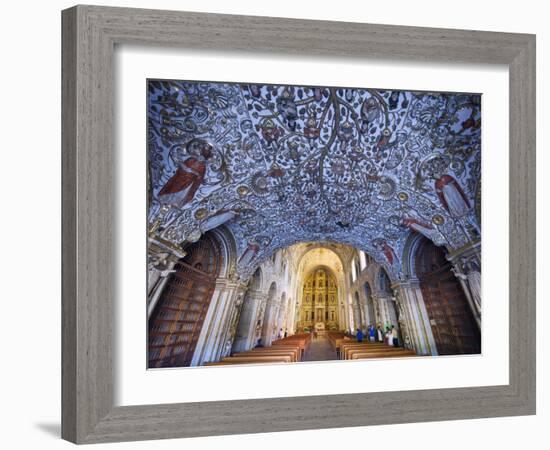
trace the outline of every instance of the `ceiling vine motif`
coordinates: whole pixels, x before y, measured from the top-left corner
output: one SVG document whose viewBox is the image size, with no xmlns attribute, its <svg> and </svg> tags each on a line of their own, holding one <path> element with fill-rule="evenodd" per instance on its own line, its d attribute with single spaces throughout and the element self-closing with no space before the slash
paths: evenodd
<svg viewBox="0 0 550 450">
<path fill-rule="evenodd" d="M 235 236 L 240 257 L 238 265 L 240 273 L 251 274 L 257 265 L 276 250 L 298 242 L 329 241 L 345 243 L 366 251 L 395 273 L 399 272 L 401 252 L 410 229 L 420 232 L 439 245 L 457 248 L 479 237 L 480 231 L 476 213 L 481 161 L 481 95 L 387 90 L 150 80 L 148 86 L 149 223 L 151 232 L 175 244 L 196 240 L 206 231 L 225 224 Z"/>
</svg>

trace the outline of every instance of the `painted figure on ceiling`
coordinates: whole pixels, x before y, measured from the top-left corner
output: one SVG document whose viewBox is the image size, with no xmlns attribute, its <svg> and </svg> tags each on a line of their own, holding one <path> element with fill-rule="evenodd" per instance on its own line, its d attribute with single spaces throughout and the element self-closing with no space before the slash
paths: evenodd
<svg viewBox="0 0 550 450">
<path fill-rule="evenodd" d="M 391 131 L 387 128 L 383 130 L 383 131 L 377 142 L 376 147 L 379 151 L 384 149 L 388 146 L 390 145 L 390 141 Z"/>
<path fill-rule="evenodd" d="M 458 182 L 451 175 L 444 174 L 435 181 L 435 190 L 443 207 L 454 217 L 462 217 L 470 210 L 470 202 Z"/>
<path fill-rule="evenodd" d="M 375 248 L 381 251 L 390 265 L 391 266 L 397 259 L 395 252 L 391 246 L 387 243 L 385 239 L 375 239 L 373 242 Z"/>
<path fill-rule="evenodd" d="M 360 112 L 361 116 L 361 132 L 366 133 L 373 122 L 377 120 L 380 115 L 380 104 L 375 98 L 371 96 L 363 102 Z"/>
<path fill-rule="evenodd" d="M 400 93 L 399 91 L 392 91 L 392 92 L 388 101 L 390 111 L 391 110 L 393 110 L 397 108 L 398 106 L 398 104 Z"/>
<path fill-rule="evenodd" d="M 259 86 L 254 84 L 250 85 L 249 84 L 249 89 L 252 96 L 256 98 L 259 98 L 261 94 L 261 90 Z"/>
<path fill-rule="evenodd" d="M 476 118 L 477 110 L 473 107 L 471 114 L 466 120 L 461 123 L 462 127 L 462 128 L 459 133 L 459 134 L 469 129 L 476 130 L 480 128 L 481 124 L 481 118 Z"/>
<path fill-rule="evenodd" d="M 281 133 L 280 128 L 276 126 L 272 119 L 268 118 L 263 120 L 260 127 L 262 136 L 269 146 L 271 144 L 275 141 L 280 137 Z"/>
<path fill-rule="evenodd" d="M 213 156 L 212 147 L 209 143 L 201 139 L 193 139 L 187 145 L 187 151 L 190 156 L 183 161 L 178 162 L 178 167 L 175 173 L 160 190 L 158 196 L 161 201 L 179 208 L 183 207 L 192 201 L 197 191 L 203 182 L 206 173 L 207 165 L 207 161 Z"/>
<path fill-rule="evenodd" d="M 293 95 L 289 89 L 285 89 L 281 95 L 277 100 L 277 108 L 278 112 L 285 120 L 288 126 L 291 131 L 295 131 L 296 127 L 296 120 L 298 116 L 297 110 L 297 106 L 294 100 Z"/>
<path fill-rule="evenodd" d="M 318 87 L 317 87 L 315 88 L 314 89 L 314 97 L 315 101 L 319 101 L 322 99 L 323 95 L 323 89 Z"/>
<path fill-rule="evenodd" d="M 310 115 L 306 122 L 306 126 L 304 130 L 304 135 L 310 142 L 310 143 L 314 141 L 319 138 L 320 134 L 320 130 L 313 115 Z"/>
<path fill-rule="evenodd" d="M 390 264 L 391 265 L 393 265 L 395 259 L 396 260 L 397 259 L 396 255 L 392 247 L 385 241 L 383 241 L 382 246 L 382 250 L 386 258 Z"/>
</svg>

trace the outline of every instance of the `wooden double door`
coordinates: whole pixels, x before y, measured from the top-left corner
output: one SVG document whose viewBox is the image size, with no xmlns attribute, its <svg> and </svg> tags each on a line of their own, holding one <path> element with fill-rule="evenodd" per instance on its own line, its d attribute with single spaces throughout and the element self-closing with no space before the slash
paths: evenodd
<svg viewBox="0 0 550 450">
<path fill-rule="evenodd" d="M 165 287 L 149 321 L 148 330 L 148 364 L 149 368 L 190 366 L 206 314 L 215 288 L 215 284 L 220 266 L 220 253 L 214 238 L 207 235 L 187 250 L 189 254 L 177 263 Z"/>
<path fill-rule="evenodd" d="M 451 263 L 446 260 L 444 250 L 428 241 L 420 248 L 416 262 L 417 274 L 438 352 L 441 355 L 468 354 L 479 354 L 481 350 L 481 339 L 480 332 L 462 287 L 459 281 L 451 270 Z"/>
</svg>

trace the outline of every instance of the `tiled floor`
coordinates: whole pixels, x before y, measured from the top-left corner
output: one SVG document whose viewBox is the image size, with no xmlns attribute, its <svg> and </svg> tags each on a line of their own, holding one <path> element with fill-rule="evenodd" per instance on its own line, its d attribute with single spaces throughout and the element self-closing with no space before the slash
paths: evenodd
<svg viewBox="0 0 550 450">
<path fill-rule="evenodd" d="M 304 358 L 304 361 L 314 361 L 337 360 L 336 353 L 332 348 L 326 336 L 319 336 L 319 337 L 312 339 L 311 343 L 307 352 Z"/>
</svg>

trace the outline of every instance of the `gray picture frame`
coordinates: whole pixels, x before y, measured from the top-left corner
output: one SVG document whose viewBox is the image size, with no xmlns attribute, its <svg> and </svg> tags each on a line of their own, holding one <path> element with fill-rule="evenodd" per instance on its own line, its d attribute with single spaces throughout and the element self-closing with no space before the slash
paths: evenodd
<svg viewBox="0 0 550 450">
<path fill-rule="evenodd" d="M 88 6 L 76 6 L 62 12 L 62 341 L 62 438 L 77 443 L 88 443 L 265 432 L 535 414 L 535 43 L 535 35 L 351 23 Z M 113 398 L 113 326 L 116 262 L 114 258 L 115 177 L 113 55 L 116 44 L 143 44 L 159 46 L 286 54 L 306 54 L 332 58 L 391 58 L 396 60 L 504 64 L 509 68 L 510 179 L 509 384 L 497 386 L 244 400 L 114 407 Z"/>
</svg>

